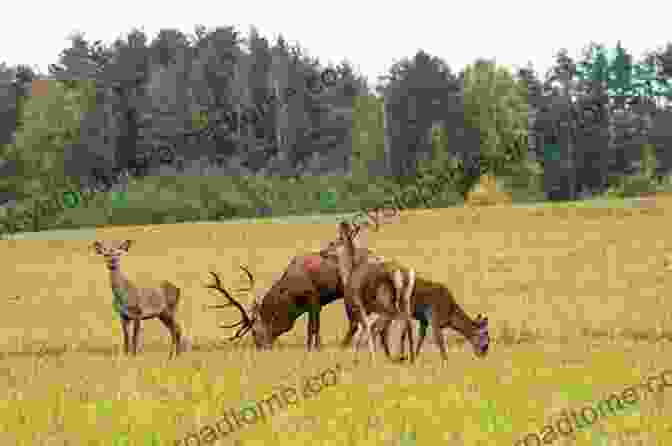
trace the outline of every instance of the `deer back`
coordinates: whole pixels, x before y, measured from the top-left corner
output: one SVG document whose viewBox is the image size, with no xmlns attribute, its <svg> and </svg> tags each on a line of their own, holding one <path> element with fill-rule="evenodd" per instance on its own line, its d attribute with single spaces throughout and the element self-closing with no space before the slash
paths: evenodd
<svg viewBox="0 0 672 446">
<path fill-rule="evenodd" d="M 461 310 L 458 305 L 451 291 L 443 284 L 422 278 L 419 275 L 416 280 L 413 298 L 414 312 L 425 312 L 429 309 L 438 316 L 440 327 L 446 327 L 449 323 L 451 318 L 455 312 Z"/>
</svg>

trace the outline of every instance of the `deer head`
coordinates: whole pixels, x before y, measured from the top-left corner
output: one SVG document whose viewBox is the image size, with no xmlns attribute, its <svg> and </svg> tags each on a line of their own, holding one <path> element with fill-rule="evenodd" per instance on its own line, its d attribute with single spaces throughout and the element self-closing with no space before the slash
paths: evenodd
<svg viewBox="0 0 672 446">
<path fill-rule="evenodd" d="M 207 308 L 214 309 L 224 308 L 232 306 L 239 310 L 241 316 L 241 320 L 231 325 L 219 325 L 223 328 L 238 328 L 237 332 L 227 340 L 231 341 L 236 341 L 242 339 L 248 332 L 252 332 L 254 343 L 257 350 L 270 349 L 274 339 L 271 329 L 272 325 L 272 320 L 265 322 L 261 316 L 261 302 L 256 298 L 248 310 L 247 310 L 236 300 L 231 295 L 221 284 L 221 281 L 216 273 L 210 272 L 214 279 L 214 283 L 205 287 L 216 290 L 223 294 L 228 302 L 224 304 L 208 306 Z M 255 282 L 252 274 L 247 268 L 241 265 L 240 267 L 246 274 L 250 283 L 249 288 L 235 290 L 238 292 L 246 292 L 253 291 Z"/>
<path fill-rule="evenodd" d="M 105 259 L 109 269 L 114 270 L 118 268 L 119 259 L 122 255 L 127 254 L 133 240 L 115 241 L 111 241 L 95 241 L 92 246 L 96 253 L 103 256 Z"/>
<path fill-rule="evenodd" d="M 362 227 L 360 225 L 354 224 L 345 221 L 341 221 L 338 227 L 338 235 L 336 239 L 330 242 L 320 253 L 323 256 L 335 255 L 338 259 L 339 271 L 342 280 L 344 284 L 348 283 L 350 275 L 355 265 L 356 261 L 355 254 L 357 250 L 361 248 L 360 236 Z"/>
<path fill-rule="evenodd" d="M 117 256 L 128 253 L 129 248 L 133 242 L 132 240 L 116 241 L 112 241 L 109 240 L 105 241 L 96 241 L 93 243 L 93 247 L 97 254 L 102 255 L 106 257 Z"/>
</svg>

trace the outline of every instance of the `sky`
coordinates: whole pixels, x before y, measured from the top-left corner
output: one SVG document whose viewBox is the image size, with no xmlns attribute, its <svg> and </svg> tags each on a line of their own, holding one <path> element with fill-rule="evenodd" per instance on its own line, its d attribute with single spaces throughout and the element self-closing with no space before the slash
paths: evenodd
<svg viewBox="0 0 672 446">
<path fill-rule="evenodd" d="M 312 57 L 318 57 L 322 63 L 337 63 L 346 59 L 373 84 L 378 76 L 387 73 L 390 66 L 404 57 L 411 57 L 420 49 L 445 60 L 455 73 L 479 57 L 489 58 L 514 70 L 530 61 L 538 73 L 543 75 L 553 62 L 554 54 L 564 46 L 574 58 L 592 40 L 613 48 L 619 39 L 627 50 L 637 58 L 645 51 L 659 48 L 672 39 L 672 32 L 666 32 L 672 12 L 672 2 L 659 2 L 655 9 L 636 11 L 636 4 L 624 2 L 622 8 L 611 7 L 618 2 L 599 0 L 566 0 L 551 8 L 551 2 L 522 0 L 515 2 L 492 1 L 444 2 L 417 0 L 397 6 L 392 2 L 343 0 L 322 2 L 314 1 L 240 2 L 218 1 L 171 2 L 118 0 L 96 6 L 88 0 L 70 0 L 66 3 L 40 0 L 31 3 L 32 14 L 28 31 L 24 20 L 5 20 L 0 28 L 0 61 L 9 65 L 28 64 L 46 73 L 48 64 L 57 62 L 58 54 L 69 45 L 68 36 L 79 30 L 91 41 L 99 40 L 109 43 L 136 27 L 144 30 L 151 40 L 161 28 L 175 28 L 190 34 L 198 23 L 210 28 L 233 25 L 246 37 L 252 24 L 272 43 L 280 32 L 291 43 L 299 43 Z"/>
</svg>

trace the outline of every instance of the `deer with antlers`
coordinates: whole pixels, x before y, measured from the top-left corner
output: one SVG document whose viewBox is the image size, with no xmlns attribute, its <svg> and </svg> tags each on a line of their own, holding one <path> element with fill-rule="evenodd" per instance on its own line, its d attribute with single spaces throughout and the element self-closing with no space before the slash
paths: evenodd
<svg viewBox="0 0 672 446">
<path fill-rule="evenodd" d="M 120 271 L 120 259 L 122 255 L 127 254 L 132 243 L 131 239 L 123 241 L 94 241 L 93 246 L 96 253 L 104 257 L 110 274 L 110 282 L 113 295 L 113 305 L 120 318 L 124 337 L 124 352 L 129 355 L 129 325 L 133 320 L 132 354 L 137 355 L 142 320 L 157 318 L 163 323 L 170 332 L 172 343 L 169 359 L 175 357 L 180 353 L 182 342 L 182 335 L 180 326 L 175 317 L 176 310 L 180 301 L 180 289 L 168 281 L 162 281 L 159 288 L 140 288 Z"/>
<path fill-rule="evenodd" d="M 242 339 L 246 334 L 251 332 L 257 350 L 270 349 L 278 337 L 292 329 L 296 320 L 303 314 L 308 313 L 307 342 L 307 351 L 321 349 L 320 314 L 323 307 L 343 297 L 343 286 L 339 277 L 337 258 L 333 255 L 322 251 L 294 257 L 281 276 L 261 298 L 255 298 L 253 304 L 247 309 L 230 294 L 222 285 L 218 275 L 211 271 L 214 282 L 206 287 L 219 291 L 225 298 L 227 302 L 223 304 L 206 306 L 212 309 L 231 307 L 235 308 L 241 313 L 241 320 L 231 325 L 221 325 L 222 328 L 238 328 L 237 332 L 228 340 L 234 341 Z M 249 281 L 250 287 L 238 291 L 253 291 L 255 284 L 254 277 L 247 267 L 241 266 Z M 353 321 L 346 338 L 358 327 Z M 369 250 L 364 250 L 360 254 L 367 255 Z"/>
<path fill-rule="evenodd" d="M 231 325 L 222 325 L 223 328 L 238 328 L 237 332 L 228 340 L 235 341 L 242 339 L 246 334 L 251 333 L 257 349 L 270 349 L 278 337 L 292 329 L 296 320 L 304 313 L 308 313 L 307 340 L 307 350 L 321 349 L 320 314 L 323 307 L 343 297 L 343 285 L 338 265 L 338 256 L 331 248 L 294 257 L 281 276 L 261 298 L 255 298 L 254 303 L 246 310 L 222 285 L 218 275 L 211 271 L 215 282 L 206 287 L 219 291 L 228 301 L 224 304 L 206 306 L 213 309 L 233 307 L 241 313 L 241 320 Z M 341 346 L 348 347 L 359 326 L 352 310 L 352 305 L 346 305 L 347 316 L 350 324 Z M 372 262 L 384 261 L 367 249 L 356 249 L 358 257 L 367 258 Z M 252 291 L 254 287 L 254 278 L 248 268 L 240 266 L 250 281 L 250 287 L 239 291 Z M 380 222 L 374 222 L 377 230 Z M 373 226 L 370 222 L 362 226 Z"/>
</svg>

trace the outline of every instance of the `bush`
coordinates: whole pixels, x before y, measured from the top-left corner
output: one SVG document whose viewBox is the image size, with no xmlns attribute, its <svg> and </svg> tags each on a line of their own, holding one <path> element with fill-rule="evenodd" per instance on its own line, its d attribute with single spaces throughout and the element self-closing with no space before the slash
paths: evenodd
<svg viewBox="0 0 672 446">
<path fill-rule="evenodd" d="M 623 198 L 630 197 L 635 197 L 646 194 L 655 193 L 658 189 L 654 181 L 646 175 L 641 174 L 637 175 L 628 176 L 621 178 L 617 185 L 609 190 L 607 195 L 611 196 L 615 196 Z"/>
</svg>

